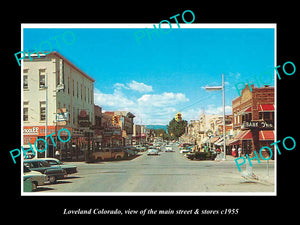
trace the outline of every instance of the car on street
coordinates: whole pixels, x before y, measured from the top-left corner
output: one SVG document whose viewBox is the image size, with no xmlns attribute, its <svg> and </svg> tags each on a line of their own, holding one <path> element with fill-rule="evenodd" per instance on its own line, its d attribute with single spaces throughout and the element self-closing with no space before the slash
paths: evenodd
<svg viewBox="0 0 300 225">
<path fill-rule="evenodd" d="M 147 147 L 142 145 L 137 145 L 135 146 L 138 151 L 142 152 L 147 150 Z"/>
<path fill-rule="evenodd" d="M 159 155 L 159 151 L 156 149 L 148 149 L 147 154 L 148 156 L 155 155 Z"/>
<path fill-rule="evenodd" d="M 122 148 L 118 147 L 113 147 L 115 148 L 104 148 L 99 151 L 95 152 L 92 153 L 89 161 L 93 162 L 96 161 L 113 160 L 120 160 L 124 158 L 127 153 L 124 152 Z"/>
<path fill-rule="evenodd" d="M 171 145 L 167 145 L 165 148 L 165 152 L 174 152 L 173 147 Z"/>
<path fill-rule="evenodd" d="M 77 170 L 77 166 L 73 165 L 67 165 L 62 162 L 59 160 L 55 158 L 39 158 L 44 160 L 48 162 L 49 162 L 50 166 L 59 166 L 67 172 L 67 174 L 73 174 L 78 172 Z"/>
<path fill-rule="evenodd" d="M 186 148 L 181 150 L 180 149 L 180 153 L 187 153 L 191 152 L 191 149 Z"/>
<path fill-rule="evenodd" d="M 24 165 L 23 166 L 23 180 L 30 180 L 32 184 L 32 189 L 34 190 L 38 187 L 36 186 L 40 186 L 44 185 L 44 182 L 47 181 L 47 177 L 46 175 L 41 173 L 42 172 L 34 171 L 30 170 L 29 168 Z"/>
<path fill-rule="evenodd" d="M 48 177 L 48 181 L 52 184 L 58 182 L 56 181 L 64 178 L 67 176 L 67 172 L 59 166 L 54 166 L 56 167 L 50 166 L 50 163 L 44 160 L 40 159 L 32 159 L 30 160 L 24 160 L 24 165 L 28 167 L 31 170 L 40 172 L 44 174 Z"/>
</svg>

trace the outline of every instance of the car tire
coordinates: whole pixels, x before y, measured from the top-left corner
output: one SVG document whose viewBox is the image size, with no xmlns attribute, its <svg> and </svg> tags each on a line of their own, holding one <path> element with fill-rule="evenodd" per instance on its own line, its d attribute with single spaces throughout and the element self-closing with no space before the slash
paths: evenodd
<svg viewBox="0 0 300 225">
<path fill-rule="evenodd" d="M 32 187 L 34 192 L 37 188 L 37 183 L 36 182 L 32 182 Z"/>
<path fill-rule="evenodd" d="M 48 177 L 50 184 L 55 184 L 57 181 L 55 176 L 49 176 L 49 179 Z"/>
</svg>

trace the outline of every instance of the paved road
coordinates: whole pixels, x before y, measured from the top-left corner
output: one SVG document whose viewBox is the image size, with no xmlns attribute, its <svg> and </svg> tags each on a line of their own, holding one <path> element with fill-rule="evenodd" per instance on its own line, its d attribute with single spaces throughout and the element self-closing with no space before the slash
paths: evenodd
<svg viewBox="0 0 300 225">
<path fill-rule="evenodd" d="M 78 173 L 53 185 L 41 186 L 37 192 L 51 192 L 274 192 L 274 182 L 270 178 L 261 182 L 248 182 L 243 179 L 238 171 L 235 162 L 231 160 L 218 162 L 214 161 L 192 161 L 185 158 L 176 148 L 176 152 L 161 152 L 159 156 L 148 156 L 144 154 L 132 160 L 125 161 L 101 162 L 102 163 L 87 164 L 83 162 L 67 163 L 65 164 L 74 164 L 78 166 Z M 265 177 L 267 174 L 266 163 L 259 164 L 254 161 L 254 172 Z M 270 163 L 270 175 L 274 174 L 274 164 Z"/>
</svg>

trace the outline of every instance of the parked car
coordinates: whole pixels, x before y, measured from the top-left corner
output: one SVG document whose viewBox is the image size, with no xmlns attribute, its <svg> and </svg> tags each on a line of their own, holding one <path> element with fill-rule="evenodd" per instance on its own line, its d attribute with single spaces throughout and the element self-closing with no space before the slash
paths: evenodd
<svg viewBox="0 0 300 225">
<path fill-rule="evenodd" d="M 191 149 L 189 149 L 185 148 L 185 149 L 180 150 L 180 153 L 187 153 L 191 152 Z"/>
<path fill-rule="evenodd" d="M 23 177 L 24 181 L 28 179 L 31 181 L 32 185 L 32 189 L 35 190 L 37 187 L 38 186 L 44 185 L 44 182 L 47 181 L 47 177 L 46 175 L 41 173 L 42 172 L 34 171 L 30 170 L 29 168 L 24 165 L 23 166 Z"/>
<path fill-rule="evenodd" d="M 33 171 L 37 171 L 42 173 L 48 176 L 48 181 L 51 183 L 56 183 L 57 180 L 65 178 L 67 174 L 67 172 L 59 166 L 50 166 L 49 162 L 46 161 L 42 159 L 32 159 L 30 160 L 24 160 L 24 165 L 28 167 L 29 169 Z"/>
<path fill-rule="evenodd" d="M 49 162 L 49 163 L 51 167 L 55 166 L 59 166 L 64 170 L 68 173 L 66 174 L 73 174 L 78 172 L 77 170 L 77 166 L 73 165 L 66 165 L 62 162 L 59 160 L 55 158 L 39 158 L 44 160 L 48 162 Z"/>
<path fill-rule="evenodd" d="M 124 158 L 125 157 L 125 153 L 122 148 L 121 148 L 115 147 L 117 148 L 105 148 L 97 152 L 93 152 L 91 155 L 90 161 L 96 161 L 113 160 L 120 160 Z"/>
<path fill-rule="evenodd" d="M 125 148 L 123 149 L 126 154 L 125 157 L 126 158 L 135 157 L 133 156 L 137 155 L 138 151 L 136 148 L 137 147 L 131 146 L 125 146 L 127 147 L 123 147 Z"/>
<path fill-rule="evenodd" d="M 148 149 L 147 154 L 148 156 L 153 155 L 159 155 L 159 151 L 155 149 Z"/>
<path fill-rule="evenodd" d="M 137 150 L 142 152 L 147 150 L 147 147 L 142 145 L 137 145 L 135 146 Z"/>
</svg>

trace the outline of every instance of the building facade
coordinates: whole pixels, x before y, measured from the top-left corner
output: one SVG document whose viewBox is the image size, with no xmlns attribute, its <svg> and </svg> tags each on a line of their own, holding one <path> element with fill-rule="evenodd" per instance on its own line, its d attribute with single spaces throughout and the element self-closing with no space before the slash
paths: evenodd
<svg viewBox="0 0 300 225">
<path fill-rule="evenodd" d="M 29 143 L 33 144 L 38 138 L 43 138 L 47 135 L 54 133 L 53 137 L 56 142 L 56 146 L 54 146 L 49 136 L 47 140 L 48 145 L 47 156 L 54 157 L 54 152 L 58 151 L 61 157 L 67 158 L 76 155 L 83 155 L 91 144 L 90 139 L 93 134 L 93 129 L 91 129 L 95 122 L 94 111 L 94 79 L 81 70 L 58 52 L 52 52 L 46 55 L 40 53 L 40 59 L 31 54 L 32 61 L 25 57 L 23 65 L 23 94 L 22 98 L 23 104 L 23 148 L 29 147 Z M 57 139 L 56 132 L 62 128 L 68 129 L 71 134 L 71 140 L 67 143 L 60 143 Z M 43 157 L 46 153 L 38 153 L 37 157 Z M 40 145 L 39 149 L 44 147 Z"/>
<path fill-rule="evenodd" d="M 270 147 L 274 152 L 274 146 L 270 146 L 274 141 L 275 134 L 274 133 L 275 110 L 274 99 L 274 87 L 265 86 L 260 88 L 254 87 L 254 85 L 251 86 L 252 92 L 248 85 L 243 89 L 240 97 L 238 97 L 232 101 L 233 115 L 233 127 L 234 139 L 230 143 L 231 146 L 237 148 L 242 147 L 242 154 L 251 154 L 255 151 L 259 151 L 261 147 L 266 146 Z M 262 152 L 263 156 L 268 157 L 270 153 L 266 151 Z"/>
</svg>

